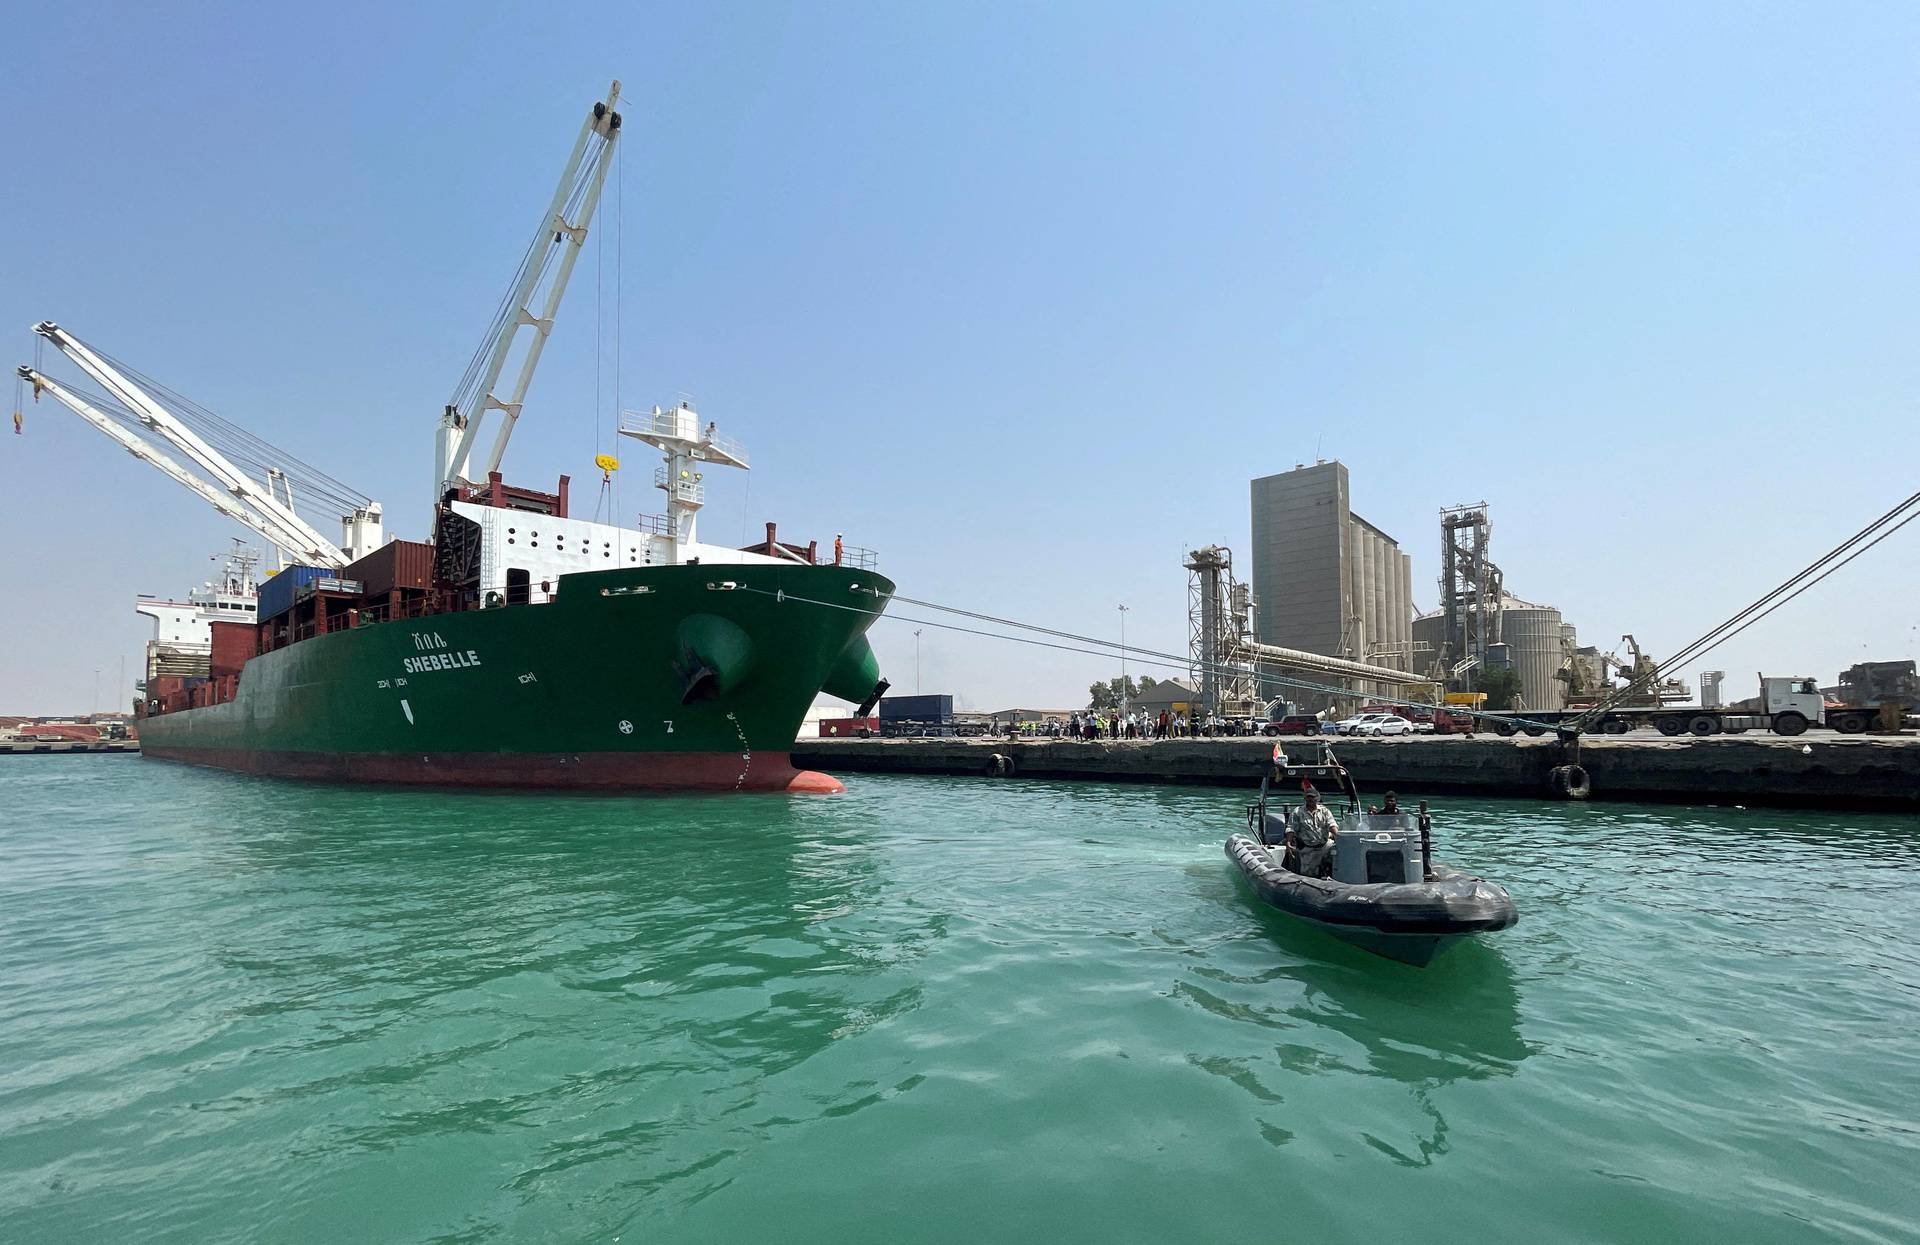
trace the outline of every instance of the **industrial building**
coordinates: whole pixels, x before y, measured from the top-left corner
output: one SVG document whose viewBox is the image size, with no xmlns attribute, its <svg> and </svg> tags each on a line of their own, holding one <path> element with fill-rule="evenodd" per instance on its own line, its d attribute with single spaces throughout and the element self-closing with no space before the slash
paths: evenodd
<svg viewBox="0 0 1920 1245">
<path fill-rule="evenodd" d="M 1607 655 L 1580 650 L 1575 629 L 1555 607 L 1524 600 L 1508 592 L 1501 569 L 1488 557 L 1491 527 L 1486 502 L 1443 509 L 1439 608 L 1417 617 L 1412 598 L 1411 559 L 1393 538 L 1352 511 L 1348 468 L 1336 459 L 1252 480 L 1251 602 L 1238 595 L 1229 552 L 1213 547 L 1188 555 L 1193 587 L 1193 648 L 1219 666 L 1231 659 L 1257 658 L 1263 671 L 1291 668 L 1283 654 L 1257 652 L 1266 645 L 1369 665 L 1373 673 L 1326 663 L 1317 667 L 1322 675 L 1335 675 L 1350 697 L 1398 695 L 1412 680 L 1387 678 L 1395 670 L 1455 690 L 1473 691 L 1486 671 L 1512 667 L 1520 678 L 1519 709 L 1566 709 L 1571 687 L 1594 690 L 1606 685 Z M 1306 708 L 1328 708 L 1331 697 L 1306 697 Z M 1261 692 L 1300 697 L 1267 680 Z"/>
<path fill-rule="evenodd" d="M 1556 710 L 1568 707 L 1568 675 L 1576 660 L 1577 638 L 1574 626 L 1563 622 L 1559 609 L 1503 595 L 1495 601 L 1487 601 L 1476 611 L 1470 606 L 1465 610 L 1468 633 L 1487 635 L 1485 666 L 1495 669 L 1511 665 L 1520 677 L 1519 709 Z M 1411 626 L 1413 649 L 1418 660 L 1444 665 L 1448 647 L 1449 620 L 1445 611 L 1436 609 L 1413 620 Z M 1462 621 L 1458 612 L 1452 624 L 1458 629 Z"/>
<path fill-rule="evenodd" d="M 1393 538 L 1351 511 L 1348 469 L 1335 460 L 1251 480 L 1253 623 L 1259 642 L 1403 670 L 1412 670 L 1412 563 Z M 1381 689 L 1358 683 L 1352 689 L 1362 695 Z"/>
</svg>

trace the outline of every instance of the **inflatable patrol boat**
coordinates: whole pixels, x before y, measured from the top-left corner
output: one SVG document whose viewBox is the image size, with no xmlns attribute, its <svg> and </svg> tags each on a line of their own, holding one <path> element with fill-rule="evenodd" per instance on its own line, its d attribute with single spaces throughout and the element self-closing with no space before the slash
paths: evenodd
<svg viewBox="0 0 1920 1245">
<path fill-rule="evenodd" d="M 1350 775 L 1334 757 L 1330 746 L 1320 742 L 1316 760 L 1294 763 L 1277 744 L 1272 768 L 1262 780 L 1259 802 L 1248 807 L 1249 834 L 1234 834 L 1225 849 L 1262 901 L 1367 951 L 1422 968 L 1451 945 L 1473 934 L 1507 928 L 1519 919 L 1514 904 L 1503 887 L 1431 861 L 1431 822 L 1424 801 L 1416 812 L 1369 813 L 1362 806 Z M 1336 813 L 1330 877 L 1307 877 L 1296 870 L 1297 853 L 1286 841 L 1286 826 L 1294 806 L 1283 801 L 1276 787 L 1297 781 L 1305 789 L 1316 781 L 1345 794 L 1346 810 Z"/>
</svg>

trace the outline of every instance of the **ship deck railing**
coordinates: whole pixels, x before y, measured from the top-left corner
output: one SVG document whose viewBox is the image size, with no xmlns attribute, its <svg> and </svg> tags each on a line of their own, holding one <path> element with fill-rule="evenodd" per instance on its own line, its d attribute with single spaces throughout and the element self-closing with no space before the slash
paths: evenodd
<svg viewBox="0 0 1920 1245">
<path fill-rule="evenodd" d="M 878 556 L 877 551 L 866 547 L 850 546 L 843 546 L 840 553 L 839 565 L 861 570 L 877 570 Z"/>
<path fill-rule="evenodd" d="M 664 465 L 654 468 L 653 481 L 655 486 L 668 492 L 673 499 L 690 503 L 704 503 L 704 484 L 690 473 L 683 473 L 684 478 L 676 479 L 670 476 L 668 468 Z"/>
<path fill-rule="evenodd" d="M 697 413 L 676 406 L 672 409 L 653 411 L 624 411 L 621 416 L 618 432 L 631 437 L 659 436 L 707 444 L 744 467 L 749 463 L 747 453 L 740 443 L 715 431 L 703 432 Z"/>
</svg>

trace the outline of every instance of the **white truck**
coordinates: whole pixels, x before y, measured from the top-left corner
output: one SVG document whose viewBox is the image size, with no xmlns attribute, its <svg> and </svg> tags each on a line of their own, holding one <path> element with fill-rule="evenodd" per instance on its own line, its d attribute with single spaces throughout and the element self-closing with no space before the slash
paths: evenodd
<svg viewBox="0 0 1920 1245">
<path fill-rule="evenodd" d="M 1800 735 L 1810 726 L 1836 725 L 1836 729 L 1849 729 L 1826 720 L 1826 704 L 1815 679 L 1802 676 L 1783 677 L 1759 675 L 1760 711 L 1740 712 L 1722 709 L 1676 708 L 1644 711 L 1651 724 L 1665 735 L 1735 733 L 1751 729 L 1768 730 L 1786 736 Z M 1865 718 L 1851 730 L 1866 730 Z"/>
<path fill-rule="evenodd" d="M 1811 727 L 1826 727 L 1842 733 L 1864 733 L 1881 720 L 1884 704 L 1895 704 L 1902 715 L 1915 707 L 1914 701 L 1895 696 L 1865 698 L 1843 704 L 1827 704 L 1815 679 L 1807 676 L 1760 676 L 1759 708 L 1743 710 L 1689 706 L 1616 706 L 1592 721 L 1593 710 L 1523 711 L 1524 724 L 1505 719 L 1488 719 L 1496 734 L 1545 734 L 1548 727 L 1589 719 L 1584 725 L 1597 733 L 1616 734 L 1638 727 L 1653 727 L 1669 737 L 1690 733 L 1699 736 L 1760 730 L 1796 737 Z"/>
</svg>

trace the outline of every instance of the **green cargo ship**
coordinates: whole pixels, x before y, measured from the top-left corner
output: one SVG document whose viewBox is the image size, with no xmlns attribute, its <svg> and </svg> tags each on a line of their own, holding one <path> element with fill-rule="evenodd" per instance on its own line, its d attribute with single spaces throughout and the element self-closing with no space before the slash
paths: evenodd
<svg viewBox="0 0 1920 1245">
<path fill-rule="evenodd" d="M 825 775 L 794 770 L 789 755 L 804 713 L 822 688 L 865 700 L 878 683 L 877 666 L 863 635 L 894 586 L 871 572 L 835 566 L 704 564 L 586 572 L 559 577 L 549 600 L 354 624 L 254 656 L 233 676 L 213 675 L 202 699 L 222 696 L 221 679 L 233 678 L 230 700 L 151 714 L 140 724 L 144 755 L 277 776 L 335 781 L 524 787 L 834 791 L 840 784 Z M 329 604 L 323 587 L 306 598 Z"/>
<path fill-rule="evenodd" d="M 660 453 L 652 483 L 666 494 L 666 511 L 627 528 L 570 514 L 567 476 L 552 493 L 505 484 L 499 466 L 601 193 L 621 127 L 618 83 L 590 111 L 512 284 L 438 422 L 429 542 L 387 540 L 380 504 L 287 456 L 88 346 L 50 321 L 35 330 L 104 389 L 107 399 L 70 389 L 31 366 L 19 373 L 126 448 L 269 540 L 291 564 L 254 590 L 249 561 L 232 564 L 228 584 L 178 602 L 144 601 L 139 611 L 157 620 L 138 712 L 145 756 L 304 780 L 507 787 L 688 790 L 839 790 L 833 778 L 794 770 L 789 753 L 808 709 L 822 691 L 869 710 L 886 688 L 865 633 L 894 592 L 866 550 L 780 543 L 770 523 L 764 542 L 743 549 L 701 543 L 695 531 L 710 468 L 747 469 L 746 454 L 685 403 L 622 414 L 616 431 Z M 301 501 L 336 505 L 343 537 L 337 545 L 294 508 Z M 599 453 L 604 504 L 619 460 Z"/>
</svg>

